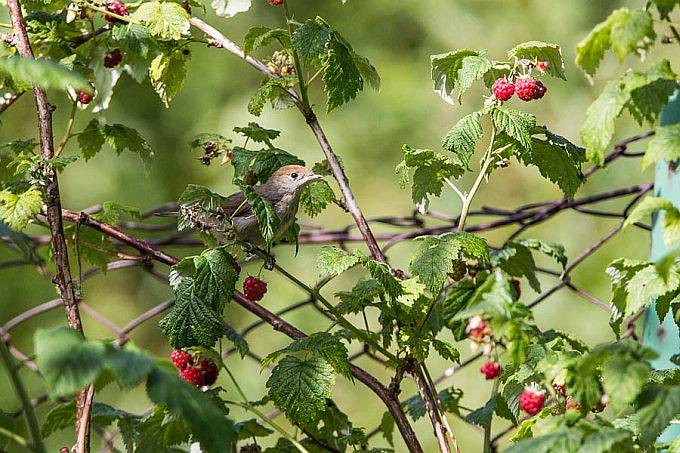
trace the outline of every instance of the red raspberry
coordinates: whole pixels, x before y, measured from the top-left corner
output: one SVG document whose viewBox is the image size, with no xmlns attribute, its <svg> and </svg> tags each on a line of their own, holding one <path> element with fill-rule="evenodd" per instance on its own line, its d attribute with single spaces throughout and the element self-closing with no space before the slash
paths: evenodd
<svg viewBox="0 0 680 453">
<path fill-rule="evenodd" d="M 78 95 L 78 101 L 82 104 L 86 105 L 90 103 L 92 99 L 92 95 L 84 91 L 81 91 Z"/>
<path fill-rule="evenodd" d="M 240 274 L 241 270 L 241 268 L 238 262 L 235 258 L 233 258 L 230 263 L 232 267 L 237 274 Z"/>
<path fill-rule="evenodd" d="M 274 6 L 278 6 L 284 3 L 284 0 L 267 0 L 270 5 Z"/>
<path fill-rule="evenodd" d="M 544 72 L 548 70 L 550 66 L 550 63 L 547 61 L 540 61 L 537 66 L 538 68 L 541 72 Z"/>
<path fill-rule="evenodd" d="M 213 361 L 205 359 L 201 359 L 198 364 L 198 368 L 202 371 L 203 375 L 203 385 L 210 385 L 214 384 L 217 379 L 219 372 L 217 365 Z"/>
<path fill-rule="evenodd" d="M 537 84 L 536 89 L 534 93 L 533 99 L 535 100 L 540 99 L 544 96 L 547 91 L 547 87 L 541 82 L 537 80 Z"/>
<path fill-rule="evenodd" d="M 529 415 L 535 415 L 542 409 L 545 401 L 545 391 L 534 383 L 525 387 L 520 397 L 519 403 L 521 408 Z"/>
<path fill-rule="evenodd" d="M 480 372 L 485 375 L 487 380 L 494 379 L 499 376 L 502 370 L 501 365 L 497 362 L 493 361 L 489 361 L 484 363 L 480 369 Z"/>
<path fill-rule="evenodd" d="M 204 385 L 204 374 L 202 370 L 196 367 L 192 366 L 188 366 L 179 372 L 180 376 L 186 381 L 191 384 L 197 387 L 200 387 Z"/>
<path fill-rule="evenodd" d="M 536 92 L 537 86 L 537 82 L 535 78 L 529 77 L 524 76 L 519 78 L 515 82 L 515 91 L 517 95 L 521 100 L 525 101 L 529 101 L 533 100 Z"/>
<path fill-rule="evenodd" d="M 515 92 L 515 86 L 511 83 L 505 78 L 498 78 L 493 84 L 491 89 L 494 95 L 498 100 L 503 101 L 507 101 L 512 97 Z"/>
<path fill-rule="evenodd" d="M 127 9 L 123 3 L 117 0 L 115 0 L 106 4 L 106 10 L 110 12 L 119 16 L 127 16 L 128 14 Z M 103 18 L 107 21 L 114 23 L 119 22 L 124 22 L 119 19 L 111 16 L 107 14 L 104 14 Z"/>
<path fill-rule="evenodd" d="M 517 299 L 519 299 L 521 296 L 521 290 L 520 281 L 516 279 L 512 279 L 511 282 L 513 288 Z"/>
<path fill-rule="evenodd" d="M 122 60 L 122 55 L 120 49 L 116 48 L 111 51 L 106 53 L 104 57 L 104 66 L 107 68 L 112 68 L 118 65 Z"/>
<path fill-rule="evenodd" d="M 191 358 L 189 353 L 185 350 L 181 350 L 173 349 L 170 358 L 173 363 L 179 370 L 183 370 L 189 363 Z"/>
<path fill-rule="evenodd" d="M 267 291 L 267 284 L 259 279 L 252 276 L 248 276 L 245 280 L 243 284 L 243 289 L 244 295 L 248 300 L 253 301 L 258 301 L 262 299 L 264 295 Z"/>
</svg>

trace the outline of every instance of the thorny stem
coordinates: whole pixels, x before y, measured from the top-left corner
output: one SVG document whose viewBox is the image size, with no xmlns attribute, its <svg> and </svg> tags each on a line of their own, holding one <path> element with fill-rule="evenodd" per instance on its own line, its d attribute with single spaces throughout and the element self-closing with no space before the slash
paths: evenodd
<svg viewBox="0 0 680 453">
<path fill-rule="evenodd" d="M 492 131 L 489 146 L 485 153 L 482 166 L 478 175 L 469 193 L 466 193 L 464 198 L 459 221 L 457 227 L 458 231 L 463 231 L 465 226 L 466 219 L 469 212 L 472 201 L 485 177 L 487 176 L 487 172 L 489 167 L 493 161 L 493 148 L 496 131 L 495 125 L 492 124 Z"/>
<path fill-rule="evenodd" d="M 240 386 L 237 380 L 226 365 L 223 362 L 222 367 L 226 371 L 228 375 L 242 399 L 244 403 L 234 403 L 258 416 L 264 423 L 269 425 L 281 435 L 288 440 L 302 453 L 309 453 L 309 451 L 279 425 L 251 404 L 249 400 Z"/>
<path fill-rule="evenodd" d="M 7 338 L 0 339 L 0 358 L 8 371 L 10 379 L 17 395 L 21 402 L 25 415 L 27 427 L 31 437 L 32 449 L 39 453 L 46 453 L 46 449 L 41 436 L 40 429 L 34 410 L 23 383 L 18 375 L 18 371 L 14 364 L 6 343 L 9 339 L 7 334 Z M 16 441 L 18 439 L 11 439 Z"/>
<path fill-rule="evenodd" d="M 424 362 L 422 364 L 422 370 L 427 384 L 429 388 L 445 429 L 453 446 L 455 453 L 460 453 L 460 452 L 457 440 L 444 411 L 436 387 L 428 369 Z"/>
<path fill-rule="evenodd" d="M 423 401 L 431 421 L 436 439 L 441 453 L 450 453 L 450 450 L 445 432 L 446 430 L 442 423 L 439 413 L 434 403 L 434 398 L 431 394 L 430 390 L 426 383 L 421 370 L 420 364 L 415 364 L 413 372 L 413 376 L 421 398 Z"/>
</svg>

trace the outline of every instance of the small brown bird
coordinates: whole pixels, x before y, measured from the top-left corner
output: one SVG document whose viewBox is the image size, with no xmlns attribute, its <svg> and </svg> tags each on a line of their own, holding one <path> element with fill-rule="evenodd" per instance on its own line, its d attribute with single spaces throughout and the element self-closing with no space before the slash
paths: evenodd
<svg viewBox="0 0 680 453">
<path fill-rule="evenodd" d="M 304 166 L 294 165 L 290 165 L 279 168 L 264 184 L 254 187 L 256 193 L 270 202 L 279 218 L 280 223 L 274 235 L 274 241 L 280 238 L 293 223 L 298 209 L 300 197 L 303 187 L 310 182 L 322 178 L 321 175 L 316 174 Z M 264 243 L 256 217 L 242 192 L 237 192 L 228 197 L 226 202 L 222 207 L 227 219 L 231 218 L 236 235 L 243 240 L 255 245 L 260 245 Z"/>
</svg>

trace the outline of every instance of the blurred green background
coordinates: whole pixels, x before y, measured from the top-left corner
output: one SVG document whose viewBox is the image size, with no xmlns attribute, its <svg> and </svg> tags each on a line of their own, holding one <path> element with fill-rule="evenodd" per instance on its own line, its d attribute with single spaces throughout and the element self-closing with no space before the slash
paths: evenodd
<svg viewBox="0 0 680 453">
<path fill-rule="evenodd" d="M 401 144 L 438 149 L 440 140 L 460 117 L 480 107 L 486 92 L 480 83 L 464 96 L 462 105 L 448 106 L 431 89 L 429 55 L 460 48 L 487 49 L 492 59 L 503 59 L 507 50 L 530 39 L 562 45 L 568 81 L 547 79 L 548 94 L 542 101 L 523 106 L 537 115 L 538 122 L 580 144 L 578 133 L 586 109 L 609 78 L 619 76 L 626 67 L 642 65 L 635 57 L 621 65 L 609 53 L 592 86 L 573 63 L 576 44 L 616 6 L 642 7 L 643 1 L 577 0 L 566 2 L 531 0 L 423 0 L 415 2 L 340 0 L 289 0 L 297 21 L 320 15 L 347 38 L 358 53 L 369 58 L 382 76 L 382 91 L 361 93 L 356 100 L 327 116 L 324 95 L 317 87 L 310 92 L 321 122 L 336 152 L 342 157 L 355 194 L 366 216 L 409 215 L 413 208 L 409 191 L 400 189 L 393 169 L 401 159 Z M 108 123 L 118 122 L 138 129 L 154 148 L 154 161 L 147 174 L 135 156 L 105 150 L 87 163 L 82 158 L 59 175 L 64 207 L 75 211 L 109 200 L 147 209 L 176 199 L 189 182 L 204 185 L 221 194 L 232 193 L 230 166 L 202 166 L 188 148 L 190 138 L 200 132 L 216 132 L 235 139 L 235 144 L 243 144 L 231 130 L 252 121 L 283 131 L 278 146 L 298 155 L 311 165 L 324 157 L 299 112 L 266 110 L 260 119 L 247 114 L 246 103 L 261 79 L 254 70 L 225 51 L 195 43 L 185 87 L 166 110 L 146 80 L 141 86 L 125 75 L 116 88 L 111 107 L 102 114 Z M 84 302 L 120 326 L 172 295 L 171 289 L 137 269 L 127 269 L 90 279 L 83 285 Z M 593 344 L 614 339 L 605 312 L 570 292 L 561 291 L 534 310 L 538 327 L 566 329 Z M 557 187 L 541 179 L 537 169 L 513 166 L 496 172 L 481 190 L 475 204 L 509 209 L 524 203 L 561 197 Z M 54 285 L 29 267 L 0 269 L 0 324 L 28 309 L 56 297 Z M 574 273 L 573 282 L 608 302 L 610 278 L 603 272 L 607 263 L 617 256 L 647 257 L 649 242 L 647 233 L 632 229 L 619 235 Z M 617 219 L 595 218 L 567 211 L 523 235 L 563 242 L 571 259 L 616 225 Z M 332 394 L 357 427 L 375 429 L 385 408 L 363 385 L 339 379 Z M 283 26 L 282 10 L 269 6 L 265 0 L 254 0 L 251 11 L 226 20 L 208 13 L 205 19 L 238 43 L 251 25 Z M 610 169 L 598 172 L 579 192 L 578 197 L 651 180 L 652 172 L 641 173 L 639 160 L 620 159 Z M 0 141 L 36 136 L 35 112 L 31 96 L 25 96 L 1 116 Z M 442 382 L 465 390 L 464 405 L 473 409 L 485 403 L 492 387 L 479 375 L 477 363 Z M 309 284 L 316 281 L 315 257 L 318 247 L 303 247 L 296 257 L 291 246 L 276 248 L 277 260 Z M 251 399 L 262 398 L 268 373 L 252 360 L 232 357 L 227 360 Z M 34 329 L 64 325 L 64 312 L 59 308 L 12 329 L 12 343 L 30 356 Z M 306 298 L 300 290 L 273 273 L 263 273 L 270 289 L 262 303 L 274 311 Z M 144 411 L 149 405 L 141 388 L 125 394 L 111 386 L 96 396 L 102 401 L 130 411 Z M 170 350 L 154 319 L 132 332 L 131 340 L 154 353 L 166 357 Z M 288 343 L 287 338 L 264 327 L 248 336 L 252 351 L 261 356 Z M 307 333 L 325 329 L 328 321 L 310 307 L 287 314 L 285 318 Z M 314 220 L 301 214 L 299 221 L 332 230 L 352 223 L 350 216 L 333 205 Z M 480 451 L 482 437 L 474 428 L 450 416 L 463 452 Z M 65 95 L 50 92 L 50 100 L 58 107 L 54 117 L 55 137 L 61 138 L 69 108 Z M 0 373 L 0 410 L 10 412 L 20 406 L 4 373 Z M 458 198 L 448 190 L 431 204 L 433 209 L 455 216 L 461 207 Z M 234 327 L 244 327 L 255 319 L 234 303 L 225 312 L 225 320 Z M 413 244 L 407 241 L 388 250 L 392 264 L 406 268 Z M 415 424 L 426 451 L 436 451 L 431 426 L 425 416 Z M 83 312 L 86 335 L 93 338 L 110 338 L 112 333 Z M 326 295 L 349 288 L 361 274 L 353 270 L 326 287 Z M 621 139 L 645 130 L 626 118 L 618 122 L 616 138 Z M 387 383 L 391 372 L 363 357 L 356 362 Z M 31 371 L 21 370 L 34 398 L 44 393 L 41 382 Z M 72 433 L 64 430 L 47 439 L 51 450 L 71 443 Z M 655 47 L 647 61 L 666 56 L 674 64 L 677 46 Z M 434 354 L 428 362 L 435 376 L 450 366 Z M 506 229 L 486 235 L 492 245 L 499 245 L 513 229 Z M 74 131 L 83 128 L 92 115 L 79 113 Z M 176 257 L 191 254 L 198 249 L 169 249 Z M 625 204 L 612 200 L 601 207 L 617 211 Z M 414 385 L 406 380 L 402 397 L 414 395 Z M 259 263 L 247 264 L 242 275 L 258 272 Z M 0 248 L 0 261 L 15 258 L 6 248 Z M 535 296 L 525 283 L 523 300 L 531 301 Z M 231 385 L 223 375 L 219 381 L 235 399 Z M 41 404 L 38 413 L 44 415 L 54 403 Z M 395 451 L 406 450 L 397 433 Z M 66 154 L 79 153 L 74 139 Z M 466 343 L 459 345 L 464 357 L 471 353 Z M 268 48 L 256 54 L 265 59 L 274 49 Z M 380 436 L 374 438 L 375 446 L 388 446 Z M 499 430 L 508 423 L 497 419 L 494 426 Z M 542 285 L 548 289 L 555 281 L 545 278 Z M 101 439 L 94 435 L 94 446 L 102 447 Z M 247 417 L 234 410 L 237 421 Z M 641 151 L 644 144 L 637 144 L 631 151 Z M 45 230 L 29 229 L 32 233 L 45 234 Z M 376 225 L 376 231 L 390 230 Z"/>
</svg>

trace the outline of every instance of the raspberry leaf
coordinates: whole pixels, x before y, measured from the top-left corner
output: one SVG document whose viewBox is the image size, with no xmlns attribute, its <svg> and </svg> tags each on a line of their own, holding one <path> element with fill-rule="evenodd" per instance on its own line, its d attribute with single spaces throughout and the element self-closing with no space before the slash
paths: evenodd
<svg viewBox="0 0 680 453">
<path fill-rule="evenodd" d="M 303 63 L 307 64 L 318 63 L 326 51 L 326 46 L 331 38 L 333 31 L 331 27 L 322 19 L 318 16 L 315 20 L 309 19 L 302 25 L 295 30 L 292 35 L 292 43 Z"/>
<path fill-rule="evenodd" d="M 398 165 L 395 170 L 400 176 L 400 186 L 405 187 L 409 181 L 409 169 L 414 168 L 412 191 L 412 199 L 421 212 L 424 212 L 429 204 L 429 195 L 440 196 L 445 178 L 459 178 L 465 171 L 463 166 L 444 155 L 428 149 L 414 149 L 407 145 L 403 145 L 402 150 L 404 157 L 403 162 Z"/>
<path fill-rule="evenodd" d="M 486 73 L 490 70 L 493 64 L 492 61 L 482 56 L 471 56 L 473 55 L 463 58 L 462 65 L 458 71 L 457 78 L 459 90 L 458 97 L 458 102 L 461 103 L 462 96 L 471 86 L 474 81 L 482 79 Z"/>
<path fill-rule="evenodd" d="M 594 76 L 607 49 L 611 50 L 617 57 L 622 62 L 628 54 L 635 53 L 643 57 L 656 38 L 653 26 L 653 20 L 650 13 L 644 8 L 631 10 L 625 7 L 613 11 L 607 19 L 596 26 L 593 30 L 577 47 L 576 63 L 590 76 Z"/>
<path fill-rule="evenodd" d="M 287 355 L 302 351 L 314 353 L 325 360 L 335 371 L 348 379 L 353 380 L 352 376 L 346 347 L 337 337 L 327 332 L 318 332 L 295 341 L 285 348 L 270 353 L 262 362 L 262 368 L 266 367 L 277 361 L 281 355 Z"/>
<path fill-rule="evenodd" d="M 453 261 L 465 257 L 469 257 L 483 261 L 488 259 L 488 250 L 484 239 L 469 233 L 446 233 L 439 236 L 428 236 L 419 238 L 420 242 L 411 259 L 409 269 L 411 273 L 417 276 L 428 288 L 433 293 L 437 294 L 453 269 Z"/>
<path fill-rule="evenodd" d="M 469 162 L 475 150 L 475 144 L 483 135 L 483 130 L 480 121 L 483 112 L 479 111 L 465 116 L 452 128 L 442 140 L 442 147 L 455 154 L 459 160 L 462 166 L 469 169 Z"/>
<path fill-rule="evenodd" d="M 238 133 L 258 143 L 266 143 L 270 148 L 274 148 L 270 141 L 274 140 L 280 136 L 280 131 L 271 129 L 267 129 L 254 122 L 249 122 L 247 126 L 243 127 L 234 127 L 234 132 Z"/>
<path fill-rule="evenodd" d="M 524 148 L 531 149 L 532 141 L 531 137 L 532 131 L 536 123 L 536 119 L 534 115 L 529 113 L 520 111 L 504 106 L 491 108 L 491 116 L 494 124 L 499 131 L 504 132 L 514 139 L 518 141 Z"/>
<path fill-rule="evenodd" d="M 105 138 L 99 126 L 99 123 L 97 119 L 92 119 L 85 128 L 78 136 L 78 141 L 82 154 L 86 161 L 90 159 L 100 151 L 105 142 Z"/>
<path fill-rule="evenodd" d="M 360 262 L 373 278 L 379 282 L 385 291 L 392 299 L 396 299 L 404 293 L 404 289 L 400 281 L 392 275 L 390 267 L 386 264 L 369 258 L 355 250 L 355 254 L 360 257 Z"/>
<path fill-rule="evenodd" d="M 274 235 L 280 223 L 280 220 L 273 207 L 270 201 L 263 197 L 259 196 L 251 186 L 239 182 L 239 187 L 244 194 L 248 203 L 251 207 L 256 216 L 262 237 L 269 246 L 275 239 Z"/>
<path fill-rule="evenodd" d="M 190 58 L 191 54 L 188 49 L 177 49 L 168 53 L 164 53 L 159 55 L 153 59 L 149 67 L 149 78 L 154 89 L 159 96 L 166 107 L 169 107 L 169 103 L 179 92 L 183 84 L 187 74 L 187 64 Z"/>
<path fill-rule="evenodd" d="M 431 77 L 434 84 L 434 91 L 446 102 L 453 105 L 454 102 L 450 95 L 457 85 L 460 84 L 459 75 L 459 71 L 463 66 L 463 60 L 467 57 L 481 57 L 480 53 L 469 49 L 462 49 L 454 51 L 435 55 L 431 55 Z M 468 77 L 480 71 L 467 70 Z"/>
<path fill-rule="evenodd" d="M 190 26 L 189 21 L 189 14 L 180 4 L 172 2 L 161 2 L 154 1 L 142 3 L 139 7 L 131 16 L 132 21 L 141 22 L 145 24 L 150 34 L 158 39 L 172 41 L 180 40 L 183 36 L 188 34 Z"/>
<path fill-rule="evenodd" d="M 567 259 L 564 247 L 560 244 L 554 242 L 536 239 L 518 239 L 518 240 L 509 241 L 514 244 L 519 244 L 530 249 L 541 252 L 554 259 L 564 268 L 566 267 Z"/>
<path fill-rule="evenodd" d="M 560 46 L 555 44 L 536 41 L 530 41 L 518 45 L 508 52 L 508 57 L 511 61 L 515 58 L 520 59 L 526 59 L 532 61 L 547 61 L 549 64 L 547 71 L 548 74 L 566 80 L 564 73 L 565 67 Z"/>
<path fill-rule="evenodd" d="M 195 439 L 200 442 L 202 451 L 206 453 L 215 453 L 227 451 L 231 451 L 235 441 L 235 433 L 232 421 L 223 414 L 204 393 L 183 382 L 178 376 L 156 369 L 148 377 L 146 387 L 149 398 L 155 403 L 164 406 L 170 414 L 181 419 L 188 424 Z"/>
<path fill-rule="evenodd" d="M 236 425 L 234 427 L 238 440 L 245 440 L 250 439 L 256 437 L 265 437 L 275 432 L 259 424 L 256 419 L 251 419 L 234 424 Z"/>
<path fill-rule="evenodd" d="M 477 425 L 486 429 L 490 426 L 493 415 L 496 409 L 496 398 L 494 397 L 489 400 L 483 407 L 476 409 L 471 412 L 464 417 L 465 421 L 471 424 Z"/>
<path fill-rule="evenodd" d="M 588 108 L 586 114 L 586 119 L 580 130 L 580 134 L 583 141 L 586 146 L 586 155 L 588 160 L 599 165 L 604 164 L 604 155 L 613 137 L 615 129 L 615 119 L 620 116 L 624 108 L 630 97 L 629 93 L 622 90 L 618 81 L 610 81 L 606 85 L 602 93 Z"/>
<path fill-rule="evenodd" d="M 651 403 L 640 410 L 637 415 L 640 425 L 640 439 L 644 447 L 653 444 L 655 440 L 668 425 L 669 422 L 675 418 L 680 411 L 680 386 L 674 386 L 672 387 L 662 387 L 655 396 Z"/>
<path fill-rule="evenodd" d="M 175 291 L 175 304 L 170 312 L 159 323 L 164 334 L 168 337 L 170 345 L 175 348 L 194 346 L 204 346 L 209 348 L 215 345 L 216 341 L 223 335 L 222 321 L 208 303 L 199 297 L 195 291 L 193 278 L 187 277 L 181 280 Z"/>
<path fill-rule="evenodd" d="M 649 141 L 642 163 L 642 168 L 645 169 L 658 161 L 663 160 L 669 162 L 673 162 L 680 158 L 680 124 L 661 126 L 657 127 L 654 137 Z"/>
<path fill-rule="evenodd" d="M 279 42 L 283 48 L 290 48 L 291 44 L 291 40 L 290 35 L 287 30 L 281 29 L 271 29 L 267 27 L 259 27 L 251 27 L 246 34 L 244 40 L 244 51 L 245 55 L 250 55 L 254 50 L 267 45 L 275 41 Z"/>
<path fill-rule="evenodd" d="M 276 148 L 263 149 L 259 150 L 250 150 L 239 147 L 234 147 L 232 151 L 232 157 L 231 162 L 234 168 L 234 178 L 241 178 L 253 171 L 259 182 L 266 182 L 273 173 L 280 168 L 287 165 L 305 165 L 304 161 L 284 150 Z"/>
<path fill-rule="evenodd" d="M 534 137 L 532 141 L 532 146 L 530 151 L 522 154 L 521 158 L 524 165 L 535 165 L 539 170 L 542 176 L 554 183 L 561 189 L 567 199 L 573 199 L 576 192 L 583 183 L 585 179 L 581 171 L 581 167 L 580 162 L 574 160 L 573 154 L 570 154 L 567 148 L 551 141 L 540 140 Z"/>
<path fill-rule="evenodd" d="M 65 90 L 71 87 L 77 92 L 84 91 L 88 93 L 92 93 L 92 87 L 89 83 L 83 76 L 59 63 L 45 59 L 34 60 L 33 58 L 25 58 L 17 56 L 6 57 L 0 58 L 0 74 L 10 77 L 18 83 L 27 83 L 34 84 L 44 89 L 56 89 Z"/>
<path fill-rule="evenodd" d="M 326 398 L 331 397 L 330 388 L 334 382 L 334 377 L 331 365 L 320 356 L 312 354 L 304 359 L 289 355 L 282 359 L 272 371 L 266 385 L 269 390 L 269 395 L 276 405 L 292 422 L 305 424 L 318 418 L 320 413 L 324 411 L 326 406 Z"/>
<path fill-rule="evenodd" d="M 238 278 L 238 274 L 233 268 L 231 264 L 232 256 L 223 247 L 204 250 L 200 256 L 195 256 L 194 259 L 195 272 L 194 277 L 194 290 L 199 298 L 204 301 L 218 314 L 222 312 L 225 304 L 230 302 Z"/>
<path fill-rule="evenodd" d="M 36 188 L 32 186 L 22 193 L 16 194 L 7 189 L 0 191 L 0 219 L 11 228 L 18 231 L 25 229 L 31 217 L 40 213 L 42 206 L 42 193 Z"/>
<path fill-rule="evenodd" d="M 297 84 L 297 78 L 293 76 L 286 76 L 284 77 L 276 77 L 263 79 L 258 89 L 251 98 L 248 104 L 248 112 L 255 116 L 260 116 L 267 100 L 273 101 L 283 95 L 287 96 L 284 91 Z"/>
<path fill-rule="evenodd" d="M 314 217 L 324 210 L 328 204 L 333 203 L 336 199 L 334 192 L 325 180 L 317 180 L 305 185 L 300 196 L 300 206 L 310 217 Z"/>
<path fill-rule="evenodd" d="M 345 271 L 356 264 L 361 260 L 355 255 L 350 254 L 336 246 L 323 246 L 317 256 L 317 265 L 320 277 L 338 275 Z"/>
</svg>

